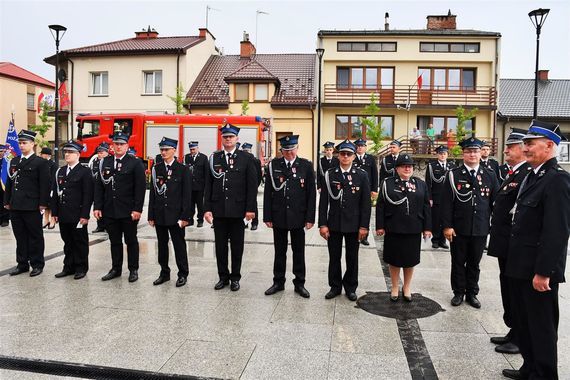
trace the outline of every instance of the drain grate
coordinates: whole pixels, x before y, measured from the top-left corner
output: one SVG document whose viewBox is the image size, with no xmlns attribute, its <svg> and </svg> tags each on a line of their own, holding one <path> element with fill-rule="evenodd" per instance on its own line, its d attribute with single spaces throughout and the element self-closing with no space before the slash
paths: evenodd
<svg viewBox="0 0 570 380">
<path fill-rule="evenodd" d="M 172 379 L 199 380 L 213 378 L 198 377 L 194 376 L 152 372 L 121 368 L 109 367 L 47 360 L 24 358 L 0 355 L 0 368 L 15 371 L 21 371 L 46 374 L 61 376 L 68 376 L 89 379 L 128 380 L 149 380 Z"/>
<path fill-rule="evenodd" d="M 366 292 L 368 293 L 357 300 L 357 305 L 362 309 L 373 314 L 400 320 L 406 320 L 429 317 L 445 310 L 436 302 L 417 293 L 412 293 L 412 302 L 405 302 L 401 296 L 399 302 L 390 302 L 390 292 Z"/>
</svg>

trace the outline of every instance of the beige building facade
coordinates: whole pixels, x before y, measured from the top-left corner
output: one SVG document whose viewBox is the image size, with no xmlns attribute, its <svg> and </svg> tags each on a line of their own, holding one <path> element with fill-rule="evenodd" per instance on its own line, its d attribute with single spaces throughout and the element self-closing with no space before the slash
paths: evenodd
<svg viewBox="0 0 570 380">
<path fill-rule="evenodd" d="M 328 140 L 337 142 L 366 136 L 366 131 L 359 121 L 372 93 L 376 97 L 385 136 L 385 143 L 397 138 L 407 144 L 410 132 L 417 127 L 425 140 L 427 125 L 432 124 L 435 130 L 436 143 L 447 144 L 448 137 L 456 132 L 457 124 L 455 109 L 460 105 L 468 110 L 476 107 L 478 111 L 473 121 L 467 123 L 468 134 L 474 131 L 477 137 L 496 142 L 495 129 L 496 95 L 500 50 L 500 33 L 456 29 L 456 16 L 450 14 L 439 16 L 428 16 L 426 30 L 390 30 L 387 19 L 385 30 L 373 31 L 329 31 L 323 30 L 318 33 L 318 47 L 324 49 L 322 61 L 321 114 L 321 143 Z"/>
</svg>

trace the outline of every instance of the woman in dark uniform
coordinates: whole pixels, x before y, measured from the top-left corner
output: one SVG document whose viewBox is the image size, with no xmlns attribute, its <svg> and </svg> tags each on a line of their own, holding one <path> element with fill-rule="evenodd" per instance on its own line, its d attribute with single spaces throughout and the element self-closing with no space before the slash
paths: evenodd
<svg viewBox="0 0 570 380">
<path fill-rule="evenodd" d="M 396 302 L 399 298 L 399 281 L 400 269 L 403 268 L 404 282 L 402 291 L 404 299 L 410 303 L 412 299 L 410 287 L 414 268 L 420 261 L 421 238 L 423 233 L 424 240 L 431 237 L 431 213 L 426 183 L 420 179 L 412 176 L 414 162 L 409 154 L 401 154 L 396 161 L 396 176 L 388 178 L 382 184 L 376 209 L 376 233 L 380 236 L 384 235 L 383 259 L 389 266 L 392 285 L 390 300 Z"/>
</svg>

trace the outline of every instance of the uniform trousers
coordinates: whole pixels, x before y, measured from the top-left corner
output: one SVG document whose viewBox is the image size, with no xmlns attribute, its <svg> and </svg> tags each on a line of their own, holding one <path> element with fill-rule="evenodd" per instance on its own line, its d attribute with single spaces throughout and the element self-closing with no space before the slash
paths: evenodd
<svg viewBox="0 0 570 380">
<path fill-rule="evenodd" d="M 486 241 L 487 236 L 468 236 L 457 234 L 451 243 L 451 284 L 454 294 L 459 295 L 477 295 L 479 291 L 478 283 L 480 271 L 479 267 Z"/>
<path fill-rule="evenodd" d="M 513 319 L 511 301 L 511 297 L 509 287 L 509 280 L 505 273 L 506 273 L 507 258 L 498 257 L 498 261 L 500 272 L 499 276 L 500 284 L 501 295 L 504 313 L 503 314 L 503 318 L 505 325 L 512 329 L 509 333 L 510 339 L 514 344 L 517 344 L 516 333 L 513 329 Z"/>
<path fill-rule="evenodd" d="M 334 231 L 329 231 L 329 237 L 327 242 L 329 253 L 329 261 L 328 276 L 329 286 L 334 290 L 340 292 L 343 287 L 346 293 L 355 292 L 358 285 L 358 255 L 359 247 L 358 232 L 350 233 L 346 233 Z M 342 276 L 341 262 L 342 254 L 342 249 L 343 237 L 345 243 L 346 251 L 345 255 L 346 269 L 344 276 Z"/>
<path fill-rule="evenodd" d="M 139 270 L 139 245 L 137 237 L 137 229 L 138 221 L 133 221 L 130 217 L 126 218 L 114 218 L 108 217 L 105 219 L 106 223 L 106 228 L 111 245 L 112 268 L 120 272 L 122 271 L 123 259 L 123 236 L 127 246 L 128 266 L 129 271 Z"/>
<path fill-rule="evenodd" d="M 242 278 L 240 273 L 244 247 L 244 243 L 245 227 L 243 218 L 230 218 L 214 217 L 214 222 L 215 246 L 218 272 L 220 280 L 225 281 L 238 281 Z M 228 240 L 229 240 L 231 251 L 231 274 L 228 268 Z"/>
<path fill-rule="evenodd" d="M 431 240 L 432 244 L 445 244 L 446 240 L 443 234 L 443 228 L 441 218 L 441 204 L 433 204 L 431 209 L 432 221 L 432 238 Z"/>
<path fill-rule="evenodd" d="M 197 221 L 199 222 L 203 222 L 204 210 L 203 206 L 204 200 L 204 192 L 205 191 L 202 190 L 198 191 L 192 191 L 191 194 L 191 220 L 193 220 L 195 210 L 197 209 Z"/>
<path fill-rule="evenodd" d="M 16 250 L 17 268 L 24 270 L 28 270 L 30 266 L 35 269 L 43 269 L 45 264 L 44 256 L 45 244 L 43 235 L 42 220 L 42 215 L 39 210 L 29 211 L 15 210 L 11 210 L 10 215 L 13 231 L 17 245 Z"/>
<path fill-rule="evenodd" d="M 70 273 L 87 273 L 88 269 L 88 265 L 89 243 L 88 238 L 87 225 L 80 226 L 82 228 L 77 228 L 77 223 L 61 223 L 60 221 L 59 225 L 61 237 L 64 243 L 64 258 L 63 262 L 64 264 L 63 271 Z"/>
<path fill-rule="evenodd" d="M 293 274 L 296 276 L 293 282 L 295 286 L 302 286 L 305 282 L 305 274 L 306 270 L 305 263 L 305 235 L 304 228 L 293 229 L 291 230 L 273 227 L 274 244 L 275 250 L 275 255 L 273 271 L 274 275 L 273 283 L 282 287 L 285 283 L 286 279 L 285 275 L 286 271 L 286 266 L 288 243 L 288 235 L 290 232 L 291 238 L 291 246 L 293 254 Z"/>
<path fill-rule="evenodd" d="M 557 366 L 557 334 L 559 319 L 558 290 L 558 283 L 550 283 L 551 291 L 539 292 L 532 287 L 532 280 L 509 278 L 509 291 L 511 299 L 513 322 L 517 336 L 519 349 L 524 360 L 520 373 L 530 379 L 558 379 Z"/>
<path fill-rule="evenodd" d="M 2 223 L 9 222 L 10 216 L 10 214 L 8 210 L 3 207 L 4 191 L 0 185 L 0 224 Z"/>
<path fill-rule="evenodd" d="M 169 249 L 168 244 L 170 236 L 174 250 L 175 258 L 178 269 L 178 277 L 186 278 L 189 273 L 189 269 L 187 253 L 187 248 L 185 238 L 185 228 L 180 228 L 178 224 L 169 226 L 155 225 L 158 243 L 158 261 L 161 267 L 161 275 L 166 276 L 170 276 L 170 269 L 168 264 L 169 260 Z"/>
</svg>

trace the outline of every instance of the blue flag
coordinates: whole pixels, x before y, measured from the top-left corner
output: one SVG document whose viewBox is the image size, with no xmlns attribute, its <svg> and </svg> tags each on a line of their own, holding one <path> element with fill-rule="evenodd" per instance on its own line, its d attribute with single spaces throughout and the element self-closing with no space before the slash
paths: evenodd
<svg viewBox="0 0 570 380">
<path fill-rule="evenodd" d="M 6 184 L 8 176 L 9 163 L 12 158 L 21 155 L 21 152 L 18 143 L 18 135 L 15 128 L 14 124 L 14 120 L 10 120 L 6 140 L 6 150 L 2 158 L 1 173 L 1 184 L 3 189 L 5 189 Z"/>
</svg>

